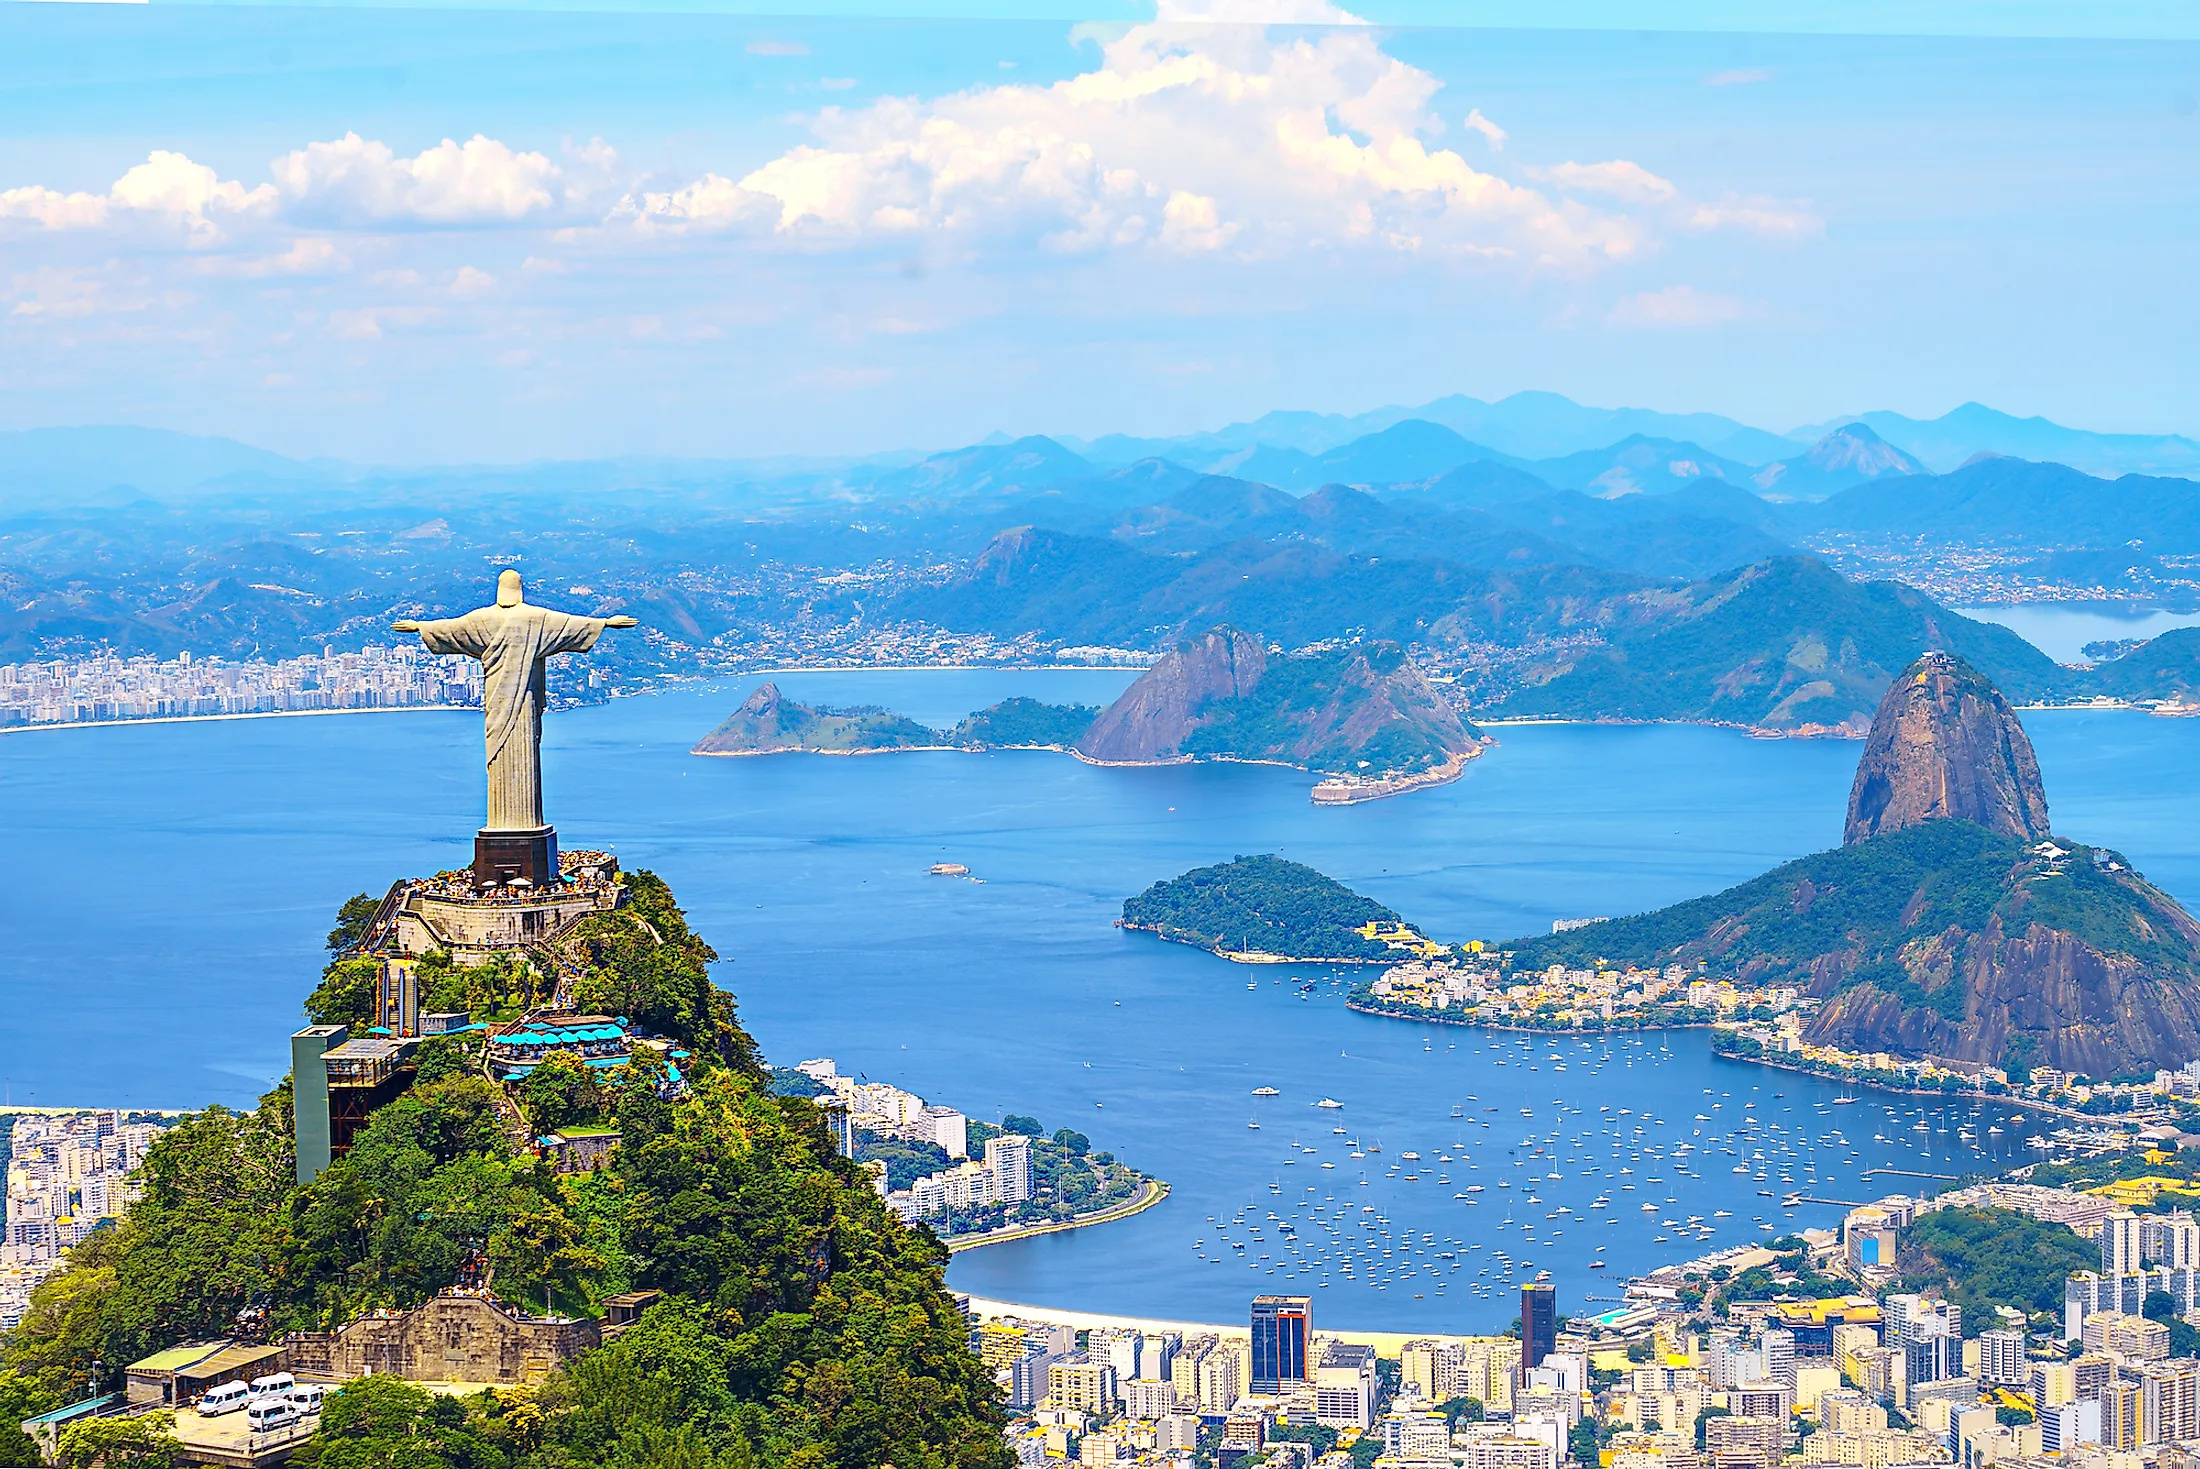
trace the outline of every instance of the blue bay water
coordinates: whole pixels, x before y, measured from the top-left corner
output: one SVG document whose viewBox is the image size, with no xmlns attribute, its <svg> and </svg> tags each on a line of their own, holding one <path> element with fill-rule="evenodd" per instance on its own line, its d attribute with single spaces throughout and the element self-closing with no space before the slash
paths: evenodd
<svg viewBox="0 0 2200 1469">
<path fill-rule="evenodd" d="M 1554 918 L 1628 912 L 1713 890 L 1836 841 L 1858 746 L 1680 727 L 1515 727 L 1454 786 L 1343 810 L 1313 808 L 1303 774 L 1251 765 L 1102 770 L 1045 752 L 703 760 L 685 752 L 751 685 L 680 689 L 553 717 L 547 730 L 547 801 L 567 846 L 602 845 L 667 876 L 722 956 L 720 979 L 775 1062 L 821 1055 L 988 1118 L 1013 1110 L 1072 1127 L 1174 1185 L 1170 1200 L 1130 1221 L 957 1256 L 950 1279 L 980 1294 L 1106 1311 L 1231 1320 L 1257 1290 L 1305 1290 L 1337 1325 L 1437 1330 L 1504 1325 L 1515 1307 L 1493 1283 L 1548 1267 L 1572 1308 L 1636 1270 L 1793 1223 L 1830 1222 L 1835 1204 L 1780 1211 L 1778 1194 L 1867 1199 L 1921 1180 L 1858 1174 L 1879 1165 L 1932 1174 L 2022 1160 L 2032 1125 L 1966 1106 L 1871 1094 L 1841 1107 L 1830 1084 L 1712 1059 L 1700 1031 L 1582 1043 L 1352 1016 L 1328 971 L 1245 968 L 1111 927 L 1123 897 L 1189 866 L 1274 850 L 1333 874 L 1448 939 L 1544 932 Z M 244 1105 L 278 1075 L 335 906 L 351 893 L 466 860 L 481 804 L 478 715 L 427 713 L 60 730 L 0 737 L 0 805 L 17 857 L 0 892 L 0 1082 L 16 1103 Z M 2028 714 L 2059 831 L 2114 846 L 2187 903 L 2200 899 L 2199 724 L 2104 711 Z M 786 674 L 778 682 L 799 700 L 880 703 L 939 724 L 1012 693 L 1104 703 L 1129 674 L 963 672 Z M 1238 1257 L 1216 1230 L 1249 1206 L 1249 1217 L 1348 1213 L 1423 1249 L 1312 1260 L 1316 1228 L 1296 1258 L 1273 1237 Z M 982 884 L 927 876 L 940 860 L 968 863 Z M 1717 1231 L 1702 1242 L 1660 1222 L 1694 1215 Z M 1703 1149 L 1687 1174 L 1673 1168 L 1679 1142 Z"/>
</svg>

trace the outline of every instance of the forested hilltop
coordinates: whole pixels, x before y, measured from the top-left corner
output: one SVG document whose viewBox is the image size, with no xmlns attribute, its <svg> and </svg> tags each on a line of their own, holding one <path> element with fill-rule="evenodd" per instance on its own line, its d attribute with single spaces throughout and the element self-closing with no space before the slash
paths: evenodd
<svg viewBox="0 0 2200 1469">
<path fill-rule="evenodd" d="M 1327 960 L 1378 961 L 1398 957 L 1386 944 L 1361 932 L 1368 924 L 1395 930 L 1400 923 L 1398 914 L 1307 866 L 1271 855 L 1255 855 L 1193 870 L 1155 885 L 1124 903 L 1121 925 L 1230 956 Z"/>
<path fill-rule="evenodd" d="M 92 1234 L 36 1292 L 22 1326 L 0 1341 L 0 1422 L 83 1397 L 98 1362 L 108 1371 L 177 1341 L 333 1328 L 375 1308 L 408 1309 L 453 1284 L 483 1282 L 505 1299 L 595 1316 L 606 1296 L 641 1288 L 665 1293 L 635 1327 L 530 1387 L 445 1399 L 390 1376 L 363 1378 L 334 1395 L 299 1465 L 490 1469 L 878 1469 L 1007 1469 L 996 1386 L 967 1346 L 965 1322 L 944 1289 L 945 1247 L 893 1219 L 856 1164 L 840 1158 L 813 1102 L 772 1094 L 755 1046 L 705 967 L 715 957 L 657 878 L 636 871 L 627 908 L 589 921 L 572 950 L 586 968 L 578 992 L 648 1022 L 691 1052 L 687 1092 L 667 1099 L 657 1060 L 520 1094 L 536 1128 L 559 1105 L 601 1117 L 622 1139 L 600 1172 L 561 1175 L 514 1144 L 509 1099 L 447 1044 L 424 1046 L 415 1086 L 373 1114 L 349 1152 L 305 1186 L 296 1184 L 288 1081 L 243 1115 L 215 1107 L 187 1119 L 155 1142 L 143 1170 L 144 1196 L 114 1228 Z M 525 972 L 452 970 L 428 982 L 495 1007 L 532 982 Z M 338 959 L 313 997 L 316 1014 L 353 1012 L 356 976 Z M 0 1437 L 19 1463 L 28 1445 Z"/>
</svg>

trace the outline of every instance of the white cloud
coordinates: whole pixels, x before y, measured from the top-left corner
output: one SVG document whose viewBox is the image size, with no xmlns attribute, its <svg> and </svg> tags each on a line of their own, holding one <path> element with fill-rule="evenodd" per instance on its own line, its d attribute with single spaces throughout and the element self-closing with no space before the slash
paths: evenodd
<svg viewBox="0 0 2200 1469">
<path fill-rule="evenodd" d="M 234 180 L 221 180 L 215 170 L 174 151 L 154 150 L 143 163 L 126 170 L 105 194 L 63 193 L 39 186 L 24 186 L 0 192 L 0 219 L 24 219 L 51 229 L 95 228 L 125 219 L 155 220 L 179 226 L 196 242 L 205 243 L 221 237 L 220 219 L 264 212 L 274 203 L 275 191 L 266 185 L 250 190 Z"/>
<path fill-rule="evenodd" d="M 1585 165 L 1570 161 L 1552 166 L 1527 170 L 1530 175 L 1564 191 L 1602 194 L 1635 204 L 1656 204 L 1668 202 L 1677 196 L 1678 190 L 1671 182 L 1630 161 L 1613 160 Z"/>
<path fill-rule="evenodd" d="M 1742 320 L 1757 313 L 1739 298 L 1677 284 L 1660 290 L 1637 293 L 1619 302 L 1607 317 L 1612 325 L 1636 328 L 1690 328 L 1720 325 Z"/>
<path fill-rule="evenodd" d="M 1486 117 L 1478 108 L 1470 110 L 1464 121 L 1464 125 L 1484 137 L 1492 151 L 1501 151 L 1509 136 L 1505 130 Z"/>
<path fill-rule="evenodd" d="M 984 86 L 930 101 L 891 97 L 856 110 L 827 109 L 814 119 L 820 142 L 795 148 L 736 179 L 712 172 L 678 190 L 629 196 L 618 212 L 652 227 L 745 226 L 812 247 L 931 234 L 966 243 L 1019 242 L 1057 253 L 1143 245 L 1260 256 L 1346 246 L 1577 266 L 1633 252 L 1641 226 L 1477 170 L 1460 153 L 1424 141 L 1441 126 L 1428 107 L 1440 84 L 1431 75 L 1385 54 L 1373 32 L 1341 26 L 1324 6 L 1333 30 L 1275 36 L 1253 27 L 1134 26 L 1106 43 L 1099 67 L 1055 84 Z"/>
<path fill-rule="evenodd" d="M 516 151 L 503 142 L 478 134 L 462 145 L 449 138 L 411 158 L 399 157 L 387 144 L 348 133 L 341 139 L 313 143 L 274 161 L 270 169 L 286 200 L 306 214 L 326 214 L 351 222 L 417 222 L 439 224 L 510 222 L 552 209 L 562 171 L 541 153 Z"/>
<path fill-rule="evenodd" d="M 1759 197 L 1744 198 L 1730 194 L 1716 204 L 1699 205 L 1690 213 L 1688 223 L 1697 230 L 1736 229 L 1772 238 L 1797 238 L 1819 234 L 1824 228 L 1824 220 L 1800 205 Z"/>
<path fill-rule="evenodd" d="M 1759 84 L 1773 80 L 1776 74 L 1773 70 L 1759 68 L 1748 68 L 1719 71 L 1704 77 L 1704 84 L 1712 87 Z"/>
<path fill-rule="evenodd" d="M 448 288 L 449 294 L 460 299 L 470 299 L 484 295 L 495 288 L 498 279 L 492 274 L 469 265 L 462 267 L 457 271 Z"/>
<path fill-rule="evenodd" d="M 745 49 L 751 55 L 774 57 L 806 56 L 810 54 L 810 48 L 801 43 L 765 38 L 761 38 L 748 43 Z"/>
</svg>

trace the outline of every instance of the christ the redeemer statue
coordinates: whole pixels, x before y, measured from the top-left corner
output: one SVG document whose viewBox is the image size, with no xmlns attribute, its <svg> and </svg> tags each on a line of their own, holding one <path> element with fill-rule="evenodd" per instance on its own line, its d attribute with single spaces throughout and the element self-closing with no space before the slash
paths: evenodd
<svg viewBox="0 0 2200 1469">
<path fill-rule="evenodd" d="M 555 834 L 543 817 L 540 763 L 541 729 L 546 690 L 546 660 L 554 655 L 591 650 L 605 628 L 630 628 L 638 625 L 633 617 L 589 618 L 558 612 L 523 602 L 521 576 L 512 569 L 499 575 L 496 604 L 450 619 L 394 622 L 396 632 L 417 632 L 430 653 L 471 656 L 483 663 L 488 820 L 477 835 L 474 877 L 480 886 L 526 885 L 540 887 L 559 878 Z"/>
</svg>

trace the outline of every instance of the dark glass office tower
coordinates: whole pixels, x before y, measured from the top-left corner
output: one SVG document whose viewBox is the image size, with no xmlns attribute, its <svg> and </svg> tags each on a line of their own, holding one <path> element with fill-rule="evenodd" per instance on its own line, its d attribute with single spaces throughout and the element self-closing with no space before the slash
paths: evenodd
<svg viewBox="0 0 2200 1469">
<path fill-rule="evenodd" d="M 1555 1286 L 1543 1280 L 1522 1286 L 1520 1311 L 1521 1375 L 1541 1365 L 1544 1358 L 1554 1349 L 1556 1330 Z"/>
<path fill-rule="evenodd" d="M 1309 1357 L 1311 1330 L 1310 1296 L 1256 1296 L 1251 1304 L 1250 1327 L 1251 1342 L 1250 1391 L 1257 1394 L 1273 1394 L 1283 1390 L 1286 1384 L 1312 1381 L 1313 1365 Z"/>
</svg>

